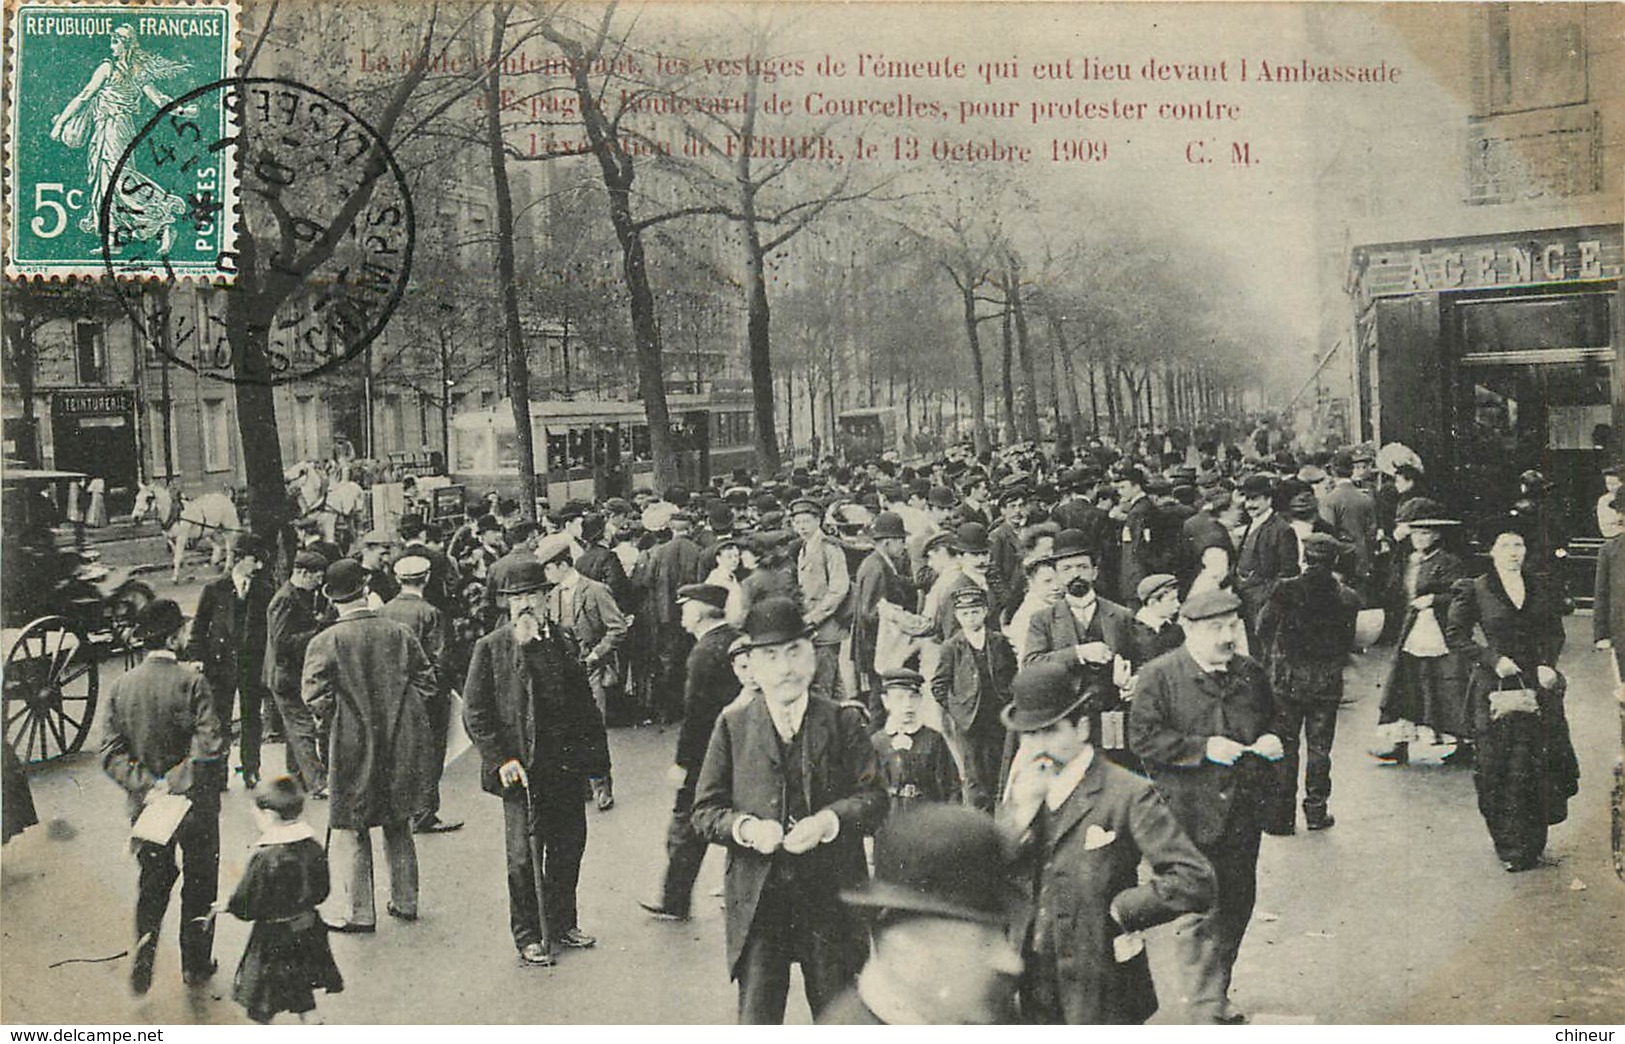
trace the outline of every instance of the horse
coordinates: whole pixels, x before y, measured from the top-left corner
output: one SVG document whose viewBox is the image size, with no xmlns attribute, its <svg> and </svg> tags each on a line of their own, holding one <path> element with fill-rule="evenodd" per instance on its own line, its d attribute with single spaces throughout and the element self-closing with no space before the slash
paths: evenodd
<svg viewBox="0 0 1625 1044">
<path fill-rule="evenodd" d="M 140 483 L 132 510 L 132 520 L 139 520 L 149 516 L 155 517 L 164 533 L 173 557 L 172 580 L 178 584 L 185 551 L 195 541 L 207 537 L 211 544 L 210 565 L 217 565 L 223 559 L 227 571 L 233 566 L 236 537 L 242 528 L 234 501 L 225 493 L 213 492 L 182 502 L 166 486 Z"/>
</svg>

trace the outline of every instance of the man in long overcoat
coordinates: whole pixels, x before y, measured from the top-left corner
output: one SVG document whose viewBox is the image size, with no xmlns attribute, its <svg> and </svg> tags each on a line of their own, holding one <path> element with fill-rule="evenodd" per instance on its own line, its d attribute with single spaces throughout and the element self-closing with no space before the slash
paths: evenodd
<svg viewBox="0 0 1625 1044">
<path fill-rule="evenodd" d="M 1215 891 L 1214 872 L 1150 782 L 1097 756 L 1091 738 L 1102 702 L 1097 693 L 1079 693 L 1068 671 L 1057 665 L 1041 664 L 1023 669 L 1014 682 L 1014 700 L 1003 712 L 1003 723 L 1021 738 L 1007 794 L 997 819 L 1016 841 L 1011 878 L 1027 899 L 1012 936 L 1022 941 L 1025 967 L 1021 988 L 1021 1015 L 1024 1022 L 1083 1024 L 1139 1024 L 1157 1010 L 1157 998 L 1140 931 L 1212 908 Z M 1138 873 L 1142 861 L 1151 867 L 1143 882 Z"/>
<path fill-rule="evenodd" d="M 816 664 L 810 629 L 792 599 L 768 598 L 753 606 L 745 621 L 751 673 L 764 696 L 724 709 L 713 731 L 697 789 L 693 822 L 697 832 L 728 849 L 725 888 L 727 952 L 731 978 L 738 982 L 740 1023 L 773 1024 L 783 1022 L 791 962 L 799 962 L 813 1017 L 854 980 L 867 950 L 862 926 L 839 900 L 840 890 L 864 883 L 868 874 L 862 838 L 877 827 L 888 810 L 876 757 L 860 715 L 809 692 Z"/>
<path fill-rule="evenodd" d="M 440 783 L 448 740 L 452 706 L 451 679 L 448 675 L 449 631 L 447 617 L 427 598 L 427 586 L 434 579 L 433 562 L 426 557 L 411 555 L 398 558 L 391 567 L 399 586 L 399 593 L 378 611 L 380 616 L 407 626 L 422 647 L 435 676 L 434 697 L 428 707 L 432 738 L 424 768 L 429 790 L 429 804 L 413 821 L 414 833 L 444 833 L 461 829 L 461 821 L 440 818 Z"/>
<path fill-rule="evenodd" d="M 1227 1000 L 1232 969 L 1256 900 L 1256 863 L 1274 777 L 1274 765 L 1284 754 L 1282 741 L 1272 730 L 1276 714 L 1264 668 L 1255 660 L 1236 654 L 1241 602 L 1233 592 L 1222 589 L 1194 594 L 1180 610 L 1187 641 L 1182 649 L 1154 660 L 1139 673 L 1128 728 L 1131 748 L 1184 829 L 1213 866 L 1217 882 L 1217 903 L 1212 913 L 1175 934 L 1182 962 L 1192 975 L 1193 1014 L 1227 1024 L 1246 1020 Z"/>
<path fill-rule="evenodd" d="M 1236 565 L 1236 592 L 1242 603 L 1242 617 L 1250 638 L 1254 637 L 1257 618 L 1277 581 L 1300 573 L 1300 555 L 1299 540 L 1289 521 L 1274 509 L 1275 484 L 1268 476 L 1252 475 L 1243 482 L 1242 491 L 1250 518 L 1249 524 L 1239 543 Z"/>
<path fill-rule="evenodd" d="M 879 603 L 884 600 L 909 611 L 914 611 L 918 597 L 911 580 L 906 548 L 907 534 L 900 516 L 891 512 L 883 512 L 875 517 L 868 534 L 876 547 L 859 566 L 854 581 L 852 637 L 852 652 L 861 691 L 860 698 L 867 698 L 873 710 L 880 711 L 878 676 L 874 667 L 879 628 Z"/>
<path fill-rule="evenodd" d="M 421 645 L 406 627 L 369 609 L 365 568 L 354 559 L 342 559 L 327 568 L 324 593 L 338 611 L 338 621 L 312 639 L 307 649 L 302 679 L 302 696 L 319 717 L 330 722 L 329 783 L 334 866 L 350 868 L 341 900 L 348 909 L 334 930 L 367 933 L 376 927 L 371 829 L 381 827 L 389 870 L 391 896 L 387 912 L 401 920 L 415 920 L 418 913 L 418 866 L 411 824 L 430 804 L 430 781 L 425 768 L 432 758 L 429 704 L 435 697 L 435 673 Z"/>
<path fill-rule="evenodd" d="M 576 890 L 587 838 L 584 798 L 589 783 L 609 776 L 610 760 L 605 731 L 574 642 L 546 617 L 547 568 L 533 558 L 515 564 L 500 575 L 500 592 L 507 606 L 509 620 L 475 644 L 464 689 L 466 731 L 481 753 L 481 789 L 502 798 L 511 933 L 521 959 L 526 965 L 547 966 L 555 962 L 554 947 L 586 948 L 596 944 L 577 924 Z M 538 903 L 532 837 L 541 856 L 546 919 Z"/>
</svg>

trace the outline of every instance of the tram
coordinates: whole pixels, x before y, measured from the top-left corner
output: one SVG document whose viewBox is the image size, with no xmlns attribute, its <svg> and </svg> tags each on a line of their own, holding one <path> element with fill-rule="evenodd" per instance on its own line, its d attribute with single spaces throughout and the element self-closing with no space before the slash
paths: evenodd
<svg viewBox="0 0 1625 1044">
<path fill-rule="evenodd" d="M 550 400 L 530 403 L 530 418 L 539 479 L 545 479 L 545 493 L 538 494 L 554 510 L 572 499 L 600 499 L 654 487 L 650 434 L 642 403 L 595 400 Z M 691 488 L 710 484 L 713 476 L 755 466 L 754 418 L 751 400 L 729 401 L 706 395 L 676 394 L 667 397 L 680 481 Z M 474 493 L 494 489 L 504 495 L 516 495 L 519 489 L 517 442 L 511 405 L 506 399 L 486 408 L 458 413 L 451 422 L 452 479 Z"/>
</svg>

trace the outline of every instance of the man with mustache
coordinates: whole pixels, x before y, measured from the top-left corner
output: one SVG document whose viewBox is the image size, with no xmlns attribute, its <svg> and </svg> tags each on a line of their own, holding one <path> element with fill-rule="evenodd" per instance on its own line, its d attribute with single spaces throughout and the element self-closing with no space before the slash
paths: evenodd
<svg viewBox="0 0 1625 1044">
<path fill-rule="evenodd" d="M 1231 972 L 1256 900 L 1256 864 L 1275 768 L 1284 753 L 1282 740 L 1271 731 L 1274 707 L 1265 671 L 1256 660 L 1236 654 L 1242 600 L 1225 588 L 1191 595 L 1180 611 L 1186 638 L 1183 649 L 1157 658 L 1138 674 L 1128 728 L 1130 747 L 1184 829 L 1213 866 L 1219 895 L 1213 912 L 1183 925 L 1175 934 L 1182 961 L 1193 977 L 1189 997 L 1195 1016 L 1221 1023 L 1243 1023 L 1247 1017 L 1228 1002 Z"/>
</svg>

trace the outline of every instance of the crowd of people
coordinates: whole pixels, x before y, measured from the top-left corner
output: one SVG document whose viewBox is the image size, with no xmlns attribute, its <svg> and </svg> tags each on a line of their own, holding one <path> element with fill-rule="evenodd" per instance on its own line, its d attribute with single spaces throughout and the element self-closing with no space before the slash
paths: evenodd
<svg viewBox="0 0 1625 1044">
<path fill-rule="evenodd" d="M 522 963 L 542 966 L 596 942 L 580 925 L 575 897 L 592 805 L 606 813 L 615 803 L 608 728 L 677 722 L 663 880 L 642 905 L 657 920 L 686 920 L 707 848 L 724 847 L 727 959 L 743 1023 L 781 1022 L 794 963 L 820 1021 L 1143 1022 L 1159 1004 L 1140 933 L 1171 921 L 1190 1016 L 1230 1024 L 1247 1018 L 1229 1002 L 1230 974 L 1253 911 L 1261 835 L 1333 828 L 1331 751 L 1352 652 L 1393 642 L 1374 755 L 1397 770 L 1424 741 L 1473 766 L 1479 808 L 1506 871 L 1533 869 L 1578 780 L 1563 710 L 1561 552 L 1540 474 L 1529 473 L 1505 515 L 1469 528 L 1427 493 L 1423 462 L 1401 453 L 1379 479 L 1370 447 L 1295 456 L 1265 427 L 1228 441 L 1225 427 L 1056 450 L 1025 443 L 979 458 L 964 447 L 919 465 L 836 463 L 564 505 L 533 520 L 493 491 L 451 532 L 413 512 L 345 547 L 305 519 L 284 583 L 272 590 L 269 548 L 245 536 L 230 573 L 207 585 L 189 629 L 173 601 L 153 602 L 137 628 L 148 658 L 114 684 L 106 770 L 128 790 L 137 820 L 160 792 L 192 802 L 169 834 L 137 842 L 142 875 L 132 985 L 148 988 L 168 893 L 182 870 L 182 972 L 190 983 L 213 974 L 211 914 L 217 907 L 219 793 L 227 787 L 235 717 L 238 776 L 266 812 L 261 853 L 225 910 L 257 922 L 236 994 L 256 1020 L 313 1007 L 312 989 L 342 986 L 329 952 L 309 931 L 375 932 L 371 831 L 383 834 L 392 918 L 418 917 L 416 834 L 456 831 L 439 813 L 440 780 L 455 706 L 481 761 L 480 786 L 502 802 L 512 941 Z M 1625 641 L 1617 534 L 1598 578 L 1598 646 Z M 288 778 L 261 781 L 260 747 L 271 732 L 286 740 Z M 299 813 L 305 799 L 329 802 L 330 844 L 315 844 Z M 1477 527 L 1491 566 L 1476 577 L 1459 534 Z"/>
</svg>

